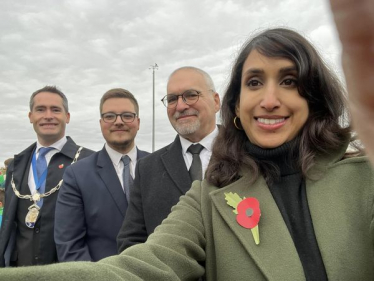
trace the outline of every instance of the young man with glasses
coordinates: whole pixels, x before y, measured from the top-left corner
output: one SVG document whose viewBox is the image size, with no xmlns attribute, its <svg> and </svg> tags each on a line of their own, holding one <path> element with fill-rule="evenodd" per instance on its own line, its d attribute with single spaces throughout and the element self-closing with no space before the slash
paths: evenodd
<svg viewBox="0 0 374 281">
<path fill-rule="evenodd" d="M 36 133 L 37 141 L 23 151 L 16 155 L 7 169 L 6 184 L 5 206 L 3 214 L 3 223 L 0 235 L 0 266 L 23 266 L 47 264 L 58 262 L 53 236 L 54 230 L 54 218 L 56 201 L 64 171 L 71 164 L 93 153 L 89 150 L 80 147 L 69 137 L 65 135 L 66 126 L 70 120 L 70 116 L 67 97 L 56 86 L 47 86 L 36 91 L 31 95 L 29 104 L 30 108 L 29 119 Z"/>
<path fill-rule="evenodd" d="M 137 165 L 133 191 L 126 218 L 117 238 L 118 248 L 120 252 L 132 245 L 145 242 L 147 238 L 170 212 L 172 207 L 178 202 L 180 196 L 185 194 L 190 188 L 193 180 L 202 179 L 210 159 L 212 143 L 218 132 L 218 128 L 216 124 L 216 114 L 220 108 L 220 99 L 218 93 L 216 93 L 212 79 L 205 71 L 194 67 L 183 67 L 176 70 L 170 75 L 167 87 L 167 94 L 162 100 L 167 110 L 169 121 L 178 134 L 173 142 L 167 146 L 153 153 L 148 157 L 139 161 Z M 195 144 L 201 147 L 197 155 L 190 151 L 190 146 L 194 148 Z"/>
<path fill-rule="evenodd" d="M 56 205 L 55 228 L 55 239 L 59 261 L 96 261 L 109 256 L 117 254 L 116 237 L 125 217 L 128 204 L 130 199 L 135 167 L 137 160 L 149 154 L 138 149 L 135 144 L 135 139 L 140 123 L 138 102 L 129 91 L 122 89 L 112 89 L 105 93 L 101 99 L 100 106 L 101 117 L 100 122 L 101 130 L 106 143 L 103 149 L 69 168 L 64 175 L 64 182 Z"/>
</svg>

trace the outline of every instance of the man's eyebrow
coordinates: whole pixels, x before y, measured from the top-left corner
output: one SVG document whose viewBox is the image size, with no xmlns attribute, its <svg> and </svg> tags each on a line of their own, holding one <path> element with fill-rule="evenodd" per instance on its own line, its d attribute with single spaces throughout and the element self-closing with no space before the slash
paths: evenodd
<svg viewBox="0 0 374 281">
<path fill-rule="evenodd" d="M 60 106 L 53 105 L 51 106 L 41 105 L 37 105 L 33 107 L 35 108 L 33 109 L 44 109 L 50 107 L 48 108 L 55 109 L 61 109 L 64 107 Z"/>
</svg>

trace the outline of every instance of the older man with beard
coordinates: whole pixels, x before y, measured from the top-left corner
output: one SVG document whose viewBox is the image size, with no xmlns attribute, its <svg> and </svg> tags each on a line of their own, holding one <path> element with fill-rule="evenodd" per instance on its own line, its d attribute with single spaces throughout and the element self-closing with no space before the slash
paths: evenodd
<svg viewBox="0 0 374 281">
<path fill-rule="evenodd" d="M 162 100 L 167 109 L 167 113 L 171 124 L 178 134 L 173 142 L 165 147 L 138 161 L 136 169 L 136 174 L 130 201 L 125 220 L 119 233 L 117 240 L 119 252 L 135 244 L 145 242 L 147 238 L 170 212 L 172 207 L 178 202 L 180 196 L 185 194 L 190 188 L 193 180 L 202 180 L 210 159 L 212 144 L 218 132 L 216 121 L 216 114 L 220 108 L 220 99 L 215 90 L 214 84 L 210 76 L 203 70 L 193 67 L 183 67 L 176 70 L 170 75 L 167 87 L 167 94 Z"/>
</svg>

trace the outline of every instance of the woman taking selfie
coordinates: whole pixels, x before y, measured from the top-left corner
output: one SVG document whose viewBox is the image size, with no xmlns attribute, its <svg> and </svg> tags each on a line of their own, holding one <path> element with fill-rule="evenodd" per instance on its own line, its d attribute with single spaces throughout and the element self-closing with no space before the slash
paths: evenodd
<svg viewBox="0 0 374 281">
<path fill-rule="evenodd" d="M 358 151 L 348 154 L 347 149 L 351 141 L 351 132 L 347 123 L 343 90 L 335 76 L 325 65 L 311 44 L 296 32 L 285 29 L 271 29 L 261 33 L 245 44 L 234 65 L 230 81 L 222 102 L 222 127 L 214 145 L 211 161 L 204 182 L 195 181 L 191 189 L 174 208 L 172 212 L 148 239 L 146 243 L 130 247 L 118 256 L 105 259 L 95 264 L 85 263 L 70 263 L 41 268 L 20 268 L 15 272 L 6 272 L 11 278 L 35 277 L 36 281 L 41 276 L 56 280 L 197 280 L 202 277 L 211 280 L 373 280 L 374 262 L 373 242 L 374 238 L 373 203 L 374 194 L 373 173 L 365 157 L 358 156 Z"/>
<path fill-rule="evenodd" d="M 349 280 L 348 275 L 357 280 L 364 280 L 373 273 L 373 229 L 369 228 L 373 218 L 373 186 L 372 172 L 365 159 L 346 152 L 351 140 L 350 127 L 344 127 L 345 106 L 343 92 L 338 80 L 326 67 L 312 46 L 298 34 L 290 30 L 275 29 L 264 32 L 253 39 L 245 46 L 237 59 L 221 110 L 224 128 L 216 141 L 207 175 L 208 182 L 221 189 L 212 196 L 213 202 L 224 206 L 221 193 L 230 191 L 246 197 L 253 197 L 258 200 L 261 213 L 259 228 L 260 244 L 256 245 L 245 236 L 248 231 L 237 226 L 229 213 L 221 215 L 238 241 L 230 246 L 241 244 L 243 254 L 242 261 L 247 251 L 247 259 L 252 260 L 253 271 L 246 266 L 247 272 L 263 271 L 254 280 L 268 279 L 281 280 L 301 280 L 304 275 L 307 280 Z"/>
</svg>

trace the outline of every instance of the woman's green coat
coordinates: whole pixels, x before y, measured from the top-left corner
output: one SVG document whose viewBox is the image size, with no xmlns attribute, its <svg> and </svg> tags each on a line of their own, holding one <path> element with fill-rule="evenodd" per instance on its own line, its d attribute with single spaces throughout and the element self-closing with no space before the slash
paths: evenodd
<svg viewBox="0 0 374 281">
<path fill-rule="evenodd" d="M 263 178 L 256 180 L 254 184 L 249 185 L 251 174 L 247 171 L 243 171 L 243 178 L 223 188 L 217 188 L 205 182 L 194 182 L 193 186 L 174 208 L 169 216 L 148 239 L 147 243 L 131 247 L 118 256 L 108 258 L 96 263 L 69 263 L 50 266 L 27 268 L 19 268 L 15 270 L 1 270 L 0 275 L 5 280 L 39 281 L 45 280 L 195 280 L 205 274 L 207 280 L 275 280 L 305 280 L 302 266 L 292 239 L 280 212 Z M 315 233 L 329 280 L 374 280 L 374 192 L 373 171 L 365 157 L 359 157 L 343 159 L 345 148 L 317 161 L 317 165 L 311 171 L 310 175 L 319 180 L 306 180 L 307 196 Z M 260 201 L 261 216 L 259 224 L 260 244 L 256 246 L 251 231 L 242 227 L 237 223 L 233 209 L 225 201 L 226 192 L 236 193 L 242 197 L 255 197 Z"/>
</svg>

